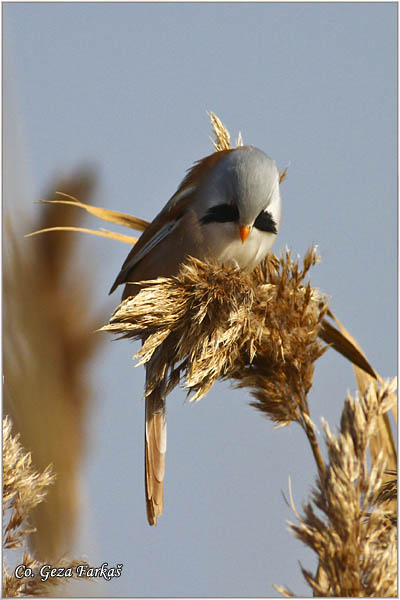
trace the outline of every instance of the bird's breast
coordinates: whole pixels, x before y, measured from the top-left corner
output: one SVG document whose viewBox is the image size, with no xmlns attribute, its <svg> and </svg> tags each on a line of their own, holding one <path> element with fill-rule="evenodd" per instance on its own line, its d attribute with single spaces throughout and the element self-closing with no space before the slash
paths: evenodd
<svg viewBox="0 0 400 600">
<path fill-rule="evenodd" d="M 276 238 L 276 234 L 261 231 L 253 226 L 246 240 L 242 243 L 239 227 L 237 223 L 228 222 L 226 223 L 210 223 L 204 226 L 204 237 L 207 241 L 207 246 L 206 255 L 220 263 L 230 266 L 238 266 L 241 268 L 251 270 L 257 266 L 263 259 L 271 248 Z"/>
</svg>

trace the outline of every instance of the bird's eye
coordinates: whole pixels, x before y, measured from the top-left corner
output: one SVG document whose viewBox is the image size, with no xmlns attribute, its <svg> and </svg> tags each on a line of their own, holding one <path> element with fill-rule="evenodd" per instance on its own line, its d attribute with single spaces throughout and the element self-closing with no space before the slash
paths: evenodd
<svg viewBox="0 0 400 600">
<path fill-rule="evenodd" d="M 201 224 L 206 224 L 214 222 L 238 222 L 239 218 L 239 212 L 237 206 L 225 203 L 226 204 L 221 204 L 210 207 L 205 215 L 201 219 Z"/>
<path fill-rule="evenodd" d="M 254 223 L 254 227 L 262 231 L 277 234 L 277 225 L 271 214 L 266 210 L 260 212 Z"/>
</svg>

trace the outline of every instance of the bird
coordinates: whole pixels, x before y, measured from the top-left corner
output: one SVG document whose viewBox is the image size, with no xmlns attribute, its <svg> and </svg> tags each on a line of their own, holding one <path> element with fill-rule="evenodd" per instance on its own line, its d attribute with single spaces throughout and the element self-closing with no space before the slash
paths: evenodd
<svg viewBox="0 0 400 600">
<path fill-rule="evenodd" d="M 189 256 L 202 260 L 213 260 L 219 264 L 251 271 L 265 258 L 277 237 L 281 218 L 280 173 L 274 160 L 261 150 L 250 145 L 230 149 L 220 150 L 197 161 L 189 170 L 175 193 L 142 234 L 128 255 L 111 289 L 110 294 L 121 284 L 125 284 L 122 300 L 139 293 L 141 287 L 136 282 L 177 275 L 181 266 Z M 166 400 L 161 388 L 157 388 L 146 397 L 145 418 L 145 493 L 147 518 L 150 525 L 157 525 L 157 519 L 163 512 L 163 485 L 165 470 L 166 436 Z"/>
</svg>

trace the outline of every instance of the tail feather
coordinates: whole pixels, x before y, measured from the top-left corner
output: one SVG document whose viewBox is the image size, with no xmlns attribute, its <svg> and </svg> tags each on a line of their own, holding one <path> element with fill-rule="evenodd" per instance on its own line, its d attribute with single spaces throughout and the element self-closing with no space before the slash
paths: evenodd
<svg viewBox="0 0 400 600">
<path fill-rule="evenodd" d="M 166 420 L 165 401 L 158 389 L 155 389 L 146 399 L 145 449 L 145 480 L 146 502 L 147 517 L 150 525 L 156 525 L 157 521 L 157 517 L 161 515 L 163 511 L 163 483 L 165 471 L 166 435 Z"/>
</svg>

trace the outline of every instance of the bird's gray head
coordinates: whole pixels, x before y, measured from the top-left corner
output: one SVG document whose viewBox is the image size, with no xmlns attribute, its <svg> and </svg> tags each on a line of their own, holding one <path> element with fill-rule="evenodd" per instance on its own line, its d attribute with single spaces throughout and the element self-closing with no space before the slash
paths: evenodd
<svg viewBox="0 0 400 600">
<path fill-rule="evenodd" d="M 239 224 L 252 226 L 259 215 L 266 210 L 272 215 L 278 228 L 280 219 L 279 171 L 274 161 L 263 152 L 252 146 L 242 146 L 227 154 L 218 162 L 210 172 L 202 191 L 204 195 L 208 199 L 208 203 L 213 205 L 223 203 L 237 207 Z"/>
</svg>

